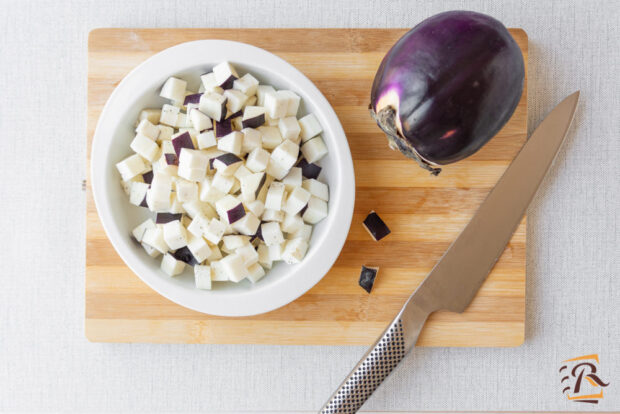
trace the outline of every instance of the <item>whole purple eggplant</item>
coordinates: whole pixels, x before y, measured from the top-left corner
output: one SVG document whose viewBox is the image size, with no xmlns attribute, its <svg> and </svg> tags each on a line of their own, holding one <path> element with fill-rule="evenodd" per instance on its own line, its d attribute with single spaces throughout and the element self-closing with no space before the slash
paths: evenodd
<svg viewBox="0 0 620 414">
<path fill-rule="evenodd" d="M 372 85 L 370 112 L 387 135 L 391 148 L 396 148 L 436 175 L 442 170 L 436 166 L 454 163 L 475 153 L 503 127 L 515 110 L 522 94 L 525 72 L 523 56 L 517 44 L 503 24 L 490 16 L 470 11 L 451 11 L 431 16 L 406 33 L 391 49 L 383 59 Z"/>
</svg>

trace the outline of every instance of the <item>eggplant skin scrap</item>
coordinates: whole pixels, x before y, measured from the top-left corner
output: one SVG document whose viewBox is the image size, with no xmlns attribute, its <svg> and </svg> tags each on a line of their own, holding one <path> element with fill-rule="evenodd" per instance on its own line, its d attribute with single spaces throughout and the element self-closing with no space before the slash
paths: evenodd
<svg viewBox="0 0 620 414">
<path fill-rule="evenodd" d="M 376 278 L 379 268 L 362 266 L 362 269 L 360 275 L 359 281 L 359 285 L 370 294 Z"/>
<path fill-rule="evenodd" d="M 363 222 L 363 225 L 368 232 L 375 241 L 378 241 L 390 234 L 391 232 L 387 225 L 385 223 L 377 214 L 373 209 L 368 215 Z"/>
</svg>

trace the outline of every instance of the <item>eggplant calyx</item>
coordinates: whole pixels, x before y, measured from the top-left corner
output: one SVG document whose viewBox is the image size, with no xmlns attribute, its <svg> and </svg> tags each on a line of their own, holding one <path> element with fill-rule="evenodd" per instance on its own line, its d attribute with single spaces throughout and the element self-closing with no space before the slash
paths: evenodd
<svg viewBox="0 0 620 414">
<path fill-rule="evenodd" d="M 373 110 L 372 105 L 369 105 L 369 111 L 371 116 L 386 135 L 390 148 L 395 149 L 399 149 L 402 154 L 416 161 L 419 166 L 429 171 L 431 175 L 436 176 L 441 172 L 441 168 L 437 168 L 427 161 L 423 159 L 408 141 L 402 137 L 395 123 L 396 112 L 392 106 L 386 106 L 377 113 Z"/>
</svg>

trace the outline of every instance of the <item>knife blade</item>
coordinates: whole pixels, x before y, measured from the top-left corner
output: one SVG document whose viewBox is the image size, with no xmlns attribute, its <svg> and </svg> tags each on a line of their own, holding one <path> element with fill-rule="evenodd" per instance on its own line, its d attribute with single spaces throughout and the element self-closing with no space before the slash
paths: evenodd
<svg viewBox="0 0 620 414">
<path fill-rule="evenodd" d="M 355 413 L 414 346 L 426 320 L 431 313 L 438 310 L 446 310 L 460 313 L 466 309 L 506 247 L 562 144 L 573 119 L 579 96 L 579 90 L 567 97 L 552 110 L 536 129 L 483 202 L 473 217 L 423 281 L 409 298 L 398 314 L 321 409 L 320 414 Z"/>
</svg>

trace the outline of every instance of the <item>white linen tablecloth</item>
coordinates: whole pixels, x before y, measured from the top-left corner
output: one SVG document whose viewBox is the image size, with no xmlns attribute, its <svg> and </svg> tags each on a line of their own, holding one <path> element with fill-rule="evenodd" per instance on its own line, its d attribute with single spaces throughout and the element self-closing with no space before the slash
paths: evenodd
<svg viewBox="0 0 620 414">
<path fill-rule="evenodd" d="M 0 410 L 111 411 L 316 411 L 365 350 L 361 347 L 331 346 L 242 346 L 111 344 L 88 343 L 83 334 L 85 197 L 81 187 L 86 174 L 85 155 L 87 36 L 96 27 L 409 27 L 437 12 L 452 9 L 472 9 L 493 15 L 510 27 L 523 27 L 529 35 L 529 122 L 531 131 L 555 104 L 574 90 L 581 89 L 581 101 L 567 142 L 529 210 L 527 265 L 527 322 L 525 343 L 521 347 L 505 349 L 416 349 L 365 405 L 368 410 L 620 410 L 620 73 L 619 1 L 346 1 L 59 1 L 0 1 L 0 215 L 2 282 L 0 289 Z M 569 403 L 562 394 L 558 374 L 561 359 L 598 352 L 601 377 L 611 382 L 599 406 Z"/>
</svg>

